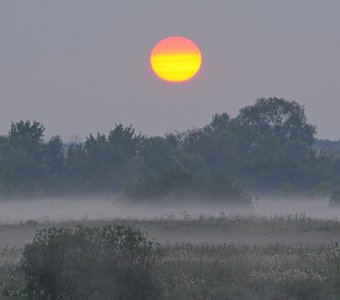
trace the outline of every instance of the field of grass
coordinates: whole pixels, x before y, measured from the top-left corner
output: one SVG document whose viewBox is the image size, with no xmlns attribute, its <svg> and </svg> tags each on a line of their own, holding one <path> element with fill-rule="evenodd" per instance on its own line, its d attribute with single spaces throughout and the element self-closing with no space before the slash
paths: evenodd
<svg viewBox="0 0 340 300">
<path fill-rule="evenodd" d="M 50 223 L 41 224 L 32 222 L 0 227 L 1 244 L 8 243 L 0 251 L 0 282 L 5 282 L 13 269 L 19 264 L 23 246 L 19 241 L 24 234 L 27 240 L 31 240 L 35 231 L 40 227 L 59 226 L 69 227 L 81 223 L 86 226 L 101 226 L 115 224 L 134 226 L 147 233 L 149 238 L 153 238 L 162 245 L 162 258 L 157 264 L 153 274 L 159 293 L 158 299 L 217 299 L 271 299 L 309 300 L 318 299 L 340 299 L 340 229 L 340 221 L 315 219 L 309 218 L 304 215 L 264 217 L 232 215 L 227 216 L 223 214 L 217 217 L 203 217 L 193 218 L 184 212 L 182 218 L 178 220 L 172 216 L 160 219 L 149 219 L 145 220 L 125 219 L 106 221 L 93 221 Z M 2 299 L 21 299 L 15 297 Z"/>
</svg>

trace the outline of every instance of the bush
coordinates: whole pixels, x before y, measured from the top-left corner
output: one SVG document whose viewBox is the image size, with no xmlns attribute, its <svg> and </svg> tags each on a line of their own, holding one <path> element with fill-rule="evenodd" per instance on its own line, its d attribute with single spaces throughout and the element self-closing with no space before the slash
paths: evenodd
<svg viewBox="0 0 340 300">
<path fill-rule="evenodd" d="M 24 273 L 26 282 L 25 293 L 28 299 L 41 300 L 49 299 L 54 300 L 80 300 L 92 299 L 105 300 L 154 299 L 157 291 L 151 278 L 151 273 L 159 252 L 152 242 L 146 240 L 140 231 L 130 227 L 110 226 L 102 228 L 86 228 L 82 227 L 70 228 L 57 228 L 43 229 L 37 233 L 32 243 L 25 246 L 21 266 Z"/>
<path fill-rule="evenodd" d="M 183 169 L 179 167 L 178 168 L 166 170 L 161 175 L 150 175 L 140 178 L 139 181 L 127 185 L 124 192 L 124 198 L 134 201 L 146 200 L 162 202 L 160 201 L 192 200 L 215 201 L 240 205 L 249 205 L 251 202 L 251 196 L 243 190 L 242 186 L 238 182 L 229 180 L 223 176 L 216 176 L 211 178 L 207 178 L 195 176 Z"/>
</svg>

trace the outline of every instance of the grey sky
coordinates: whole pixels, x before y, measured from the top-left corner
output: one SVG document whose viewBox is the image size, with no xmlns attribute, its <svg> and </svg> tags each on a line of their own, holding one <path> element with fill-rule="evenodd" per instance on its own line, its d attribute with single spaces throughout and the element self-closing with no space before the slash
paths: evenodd
<svg viewBox="0 0 340 300">
<path fill-rule="evenodd" d="M 340 139 L 340 0 L 287 0 L 283 1 L 269 0 L 230 1 L 174 0 L 170 1 L 126 0 L 61 0 L 55 1 L 39 0 L 0 0 L 0 133 L 7 133 L 11 121 L 22 119 L 38 120 L 47 127 L 47 135 L 61 134 L 65 141 L 73 134 L 84 137 L 91 132 L 108 132 L 116 123 L 131 124 L 139 131 L 153 135 L 204 125 L 209 122 L 212 114 L 216 112 L 227 112 L 234 117 L 240 107 L 253 103 L 256 98 L 275 96 L 297 101 L 305 106 L 309 121 L 317 125 L 319 137 Z M 201 48 L 203 55 L 203 68 L 195 80 L 179 85 L 168 84 L 154 77 L 149 66 L 149 54 L 154 44 L 168 35 L 182 35 L 193 39 Z"/>
</svg>

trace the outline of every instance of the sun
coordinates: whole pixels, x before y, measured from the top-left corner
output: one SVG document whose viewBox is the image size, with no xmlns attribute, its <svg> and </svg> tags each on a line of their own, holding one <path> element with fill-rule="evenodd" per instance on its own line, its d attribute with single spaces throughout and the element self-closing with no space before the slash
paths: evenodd
<svg viewBox="0 0 340 300">
<path fill-rule="evenodd" d="M 171 36 L 162 40 L 155 45 L 151 53 L 150 59 L 151 67 L 157 76 L 162 79 L 171 82 L 184 82 L 194 77 L 200 69 L 202 62 L 202 56 L 199 47 L 192 41 L 184 37 L 178 36 Z"/>
</svg>

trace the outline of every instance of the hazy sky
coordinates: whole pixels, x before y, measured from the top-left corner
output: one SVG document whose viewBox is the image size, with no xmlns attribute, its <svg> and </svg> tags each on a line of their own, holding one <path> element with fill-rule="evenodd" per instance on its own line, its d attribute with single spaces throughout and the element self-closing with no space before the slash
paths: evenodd
<svg viewBox="0 0 340 300">
<path fill-rule="evenodd" d="M 61 0 L 55 1 L 39 0 L 0 0 L 0 133 L 6 133 L 12 121 L 23 119 L 38 120 L 46 126 L 48 136 L 59 134 L 67 141 L 72 134 L 83 138 L 91 132 L 107 133 L 116 123 L 131 124 L 139 131 L 153 135 L 204 125 L 209 122 L 215 112 L 227 112 L 235 117 L 240 107 L 254 103 L 256 98 L 275 96 L 297 101 L 305 106 L 308 120 L 317 126 L 319 137 L 340 139 L 340 0 L 253 0 L 245 1 L 211 0 L 143 1 L 131 0 Z M 203 54 L 203 68 L 195 79 L 184 84 L 176 85 L 163 82 L 154 76 L 149 65 L 149 55 L 153 45 L 163 38 L 172 35 L 182 35 L 190 38 L 198 44 Z"/>
</svg>

